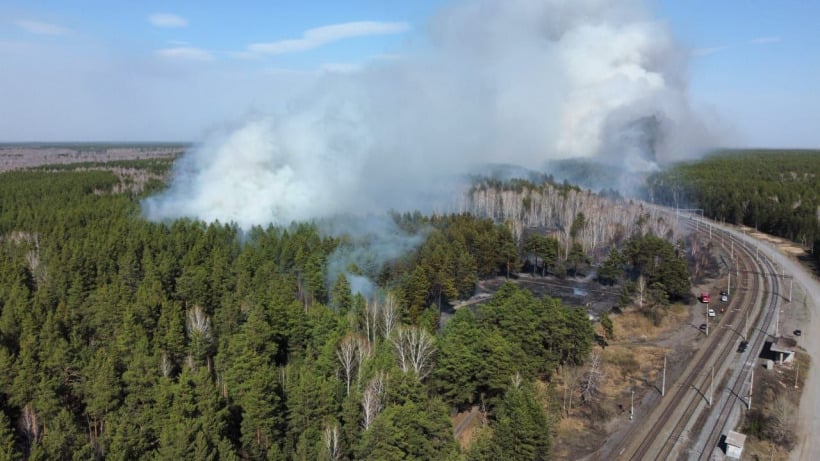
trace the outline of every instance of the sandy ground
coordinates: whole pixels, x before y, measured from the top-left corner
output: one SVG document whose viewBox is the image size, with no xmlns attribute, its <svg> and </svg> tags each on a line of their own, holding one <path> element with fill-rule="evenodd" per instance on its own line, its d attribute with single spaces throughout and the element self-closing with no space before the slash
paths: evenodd
<svg viewBox="0 0 820 461">
<path fill-rule="evenodd" d="M 799 444 L 791 453 L 791 461 L 807 461 L 820 460 L 820 400 L 818 394 L 820 386 L 820 341 L 817 336 L 820 331 L 820 314 L 818 310 L 820 298 L 820 283 L 807 269 L 773 244 L 769 238 L 763 240 L 756 234 L 754 238 L 743 232 L 727 227 L 719 226 L 742 240 L 758 246 L 759 250 L 774 261 L 787 275 L 793 277 L 794 284 L 791 302 L 782 304 L 782 318 L 780 323 L 781 335 L 790 336 L 794 329 L 800 328 L 804 332 L 798 339 L 800 345 L 806 349 L 812 360 L 812 366 L 801 397 L 798 419 L 798 436 Z M 789 288 L 789 280 L 785 280 L 784 287 L 787 295 Z"/>
</svg>

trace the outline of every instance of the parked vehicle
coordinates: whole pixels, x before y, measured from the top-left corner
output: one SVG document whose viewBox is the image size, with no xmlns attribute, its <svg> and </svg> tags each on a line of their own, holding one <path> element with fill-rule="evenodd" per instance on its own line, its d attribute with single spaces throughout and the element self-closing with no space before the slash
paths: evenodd
<svg viewBox="0 0 820 461">
<path fill-rule="evenodd" d="M 710 308 L 709 310 L 708 308 L 708 316 L 711 317 L 715 317 L 716 315 L 715 310 Z"/>
<path fill-rule="evenodd" d="M 726 291 L 722 291 L 721 293 L 720 291 L 720 300 L 723 302 L 728 302 L 728 294 Z"/>
<path fill-rule="evenodd" d="M 709 303 L 710 301 L 710 296 L 708 292 L 702 292 L 700 296 L 700 299 L 702 303 Z"/>
</svg>

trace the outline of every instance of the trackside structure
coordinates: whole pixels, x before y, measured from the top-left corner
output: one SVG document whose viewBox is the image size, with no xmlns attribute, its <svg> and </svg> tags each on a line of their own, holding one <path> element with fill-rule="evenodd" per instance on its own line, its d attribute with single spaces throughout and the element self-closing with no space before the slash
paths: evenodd
<svg viewBox="0 0 820 461">
<path fill-rule="evenodd" d="M 729 431 L 726 437 L 726 454 L 727 458 L 740 459 L 746 439 L 746 435 L 733 431 Z"/>
</svg>

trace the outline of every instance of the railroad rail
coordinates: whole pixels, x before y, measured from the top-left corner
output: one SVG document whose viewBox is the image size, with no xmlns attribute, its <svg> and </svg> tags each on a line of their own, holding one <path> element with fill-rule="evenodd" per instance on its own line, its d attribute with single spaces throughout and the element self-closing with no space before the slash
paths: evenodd
<svg viewBox="0 0 820 461">
<path fill-rule="evenodd" d="M 730 299 L 727 314 L 721 317 L 717 328 L 705 338 L 683 372 L 655 408 L 644 417 L 642 422 L 630 427 L 625 436 L 625 444 L 616 452 L 616 459 L 645 460 L 651 459 L 665 460 L 697 454 L 697 459 L 708 459 L 723 433 L 732 410 L 737 402 L 749 404 L 745 393 L 749 374 L 766 339 L 768 329 L 777 308 L 779 285 L 771 262 L 765 258 L 760 259 L 754 247 L 735 239 L 731 234 L 714 230 L 709 223 L 698 219 L 684 219 L 684 224 L 696 232 L 720 243 L 725 247 L 730 246 L 737 255 L 734 270 L 738 277 L 735 293 Z M 740 369 L 736 368 L 734 356 L 741 339 L 749 344 L 746 351 L 741 353 Z M 739 332 L 737 326 L 747 321 L 754 326 L 750 332 Z M 707 442 L 702 445 L 696 442 L 705 437 Z"/>
</svg>

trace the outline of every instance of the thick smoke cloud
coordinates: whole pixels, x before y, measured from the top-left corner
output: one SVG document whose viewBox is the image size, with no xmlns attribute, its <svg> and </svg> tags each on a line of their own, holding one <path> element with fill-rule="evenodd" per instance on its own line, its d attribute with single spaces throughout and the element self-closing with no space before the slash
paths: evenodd
<svg viewBox="0 0 820 461">
<path fill-rule="evenodd" d="M 187 216 L 208 220 L 234 221 L 244 228 L 257 224 L 286 225 L 293 221 L 330 217 L 337 214 L 446 207 L 448 194 L 461 173 L 489 163 L 507 163 L 538 169 L 549 160 L 564 158 L 590 158 L 636 170 L 652 169 L 658 164 L 691 156 L 708 143 L 708 137 L 689 106 L 686 87 L 687 51 L 678 47 L 664 24 L 654 20 L 642 0 L 479 0 L 458 2 L 432 18 L 423 48 L 398 59 L 378 61 L 355 73 L 326 74 L 312 92 L 290 101 L 284 113 L 249 120 L 236 127 L 215 134 L 180 160 L 168 191 L 143 203 L 148 218 L 164 219 Z"/>
</svg>

